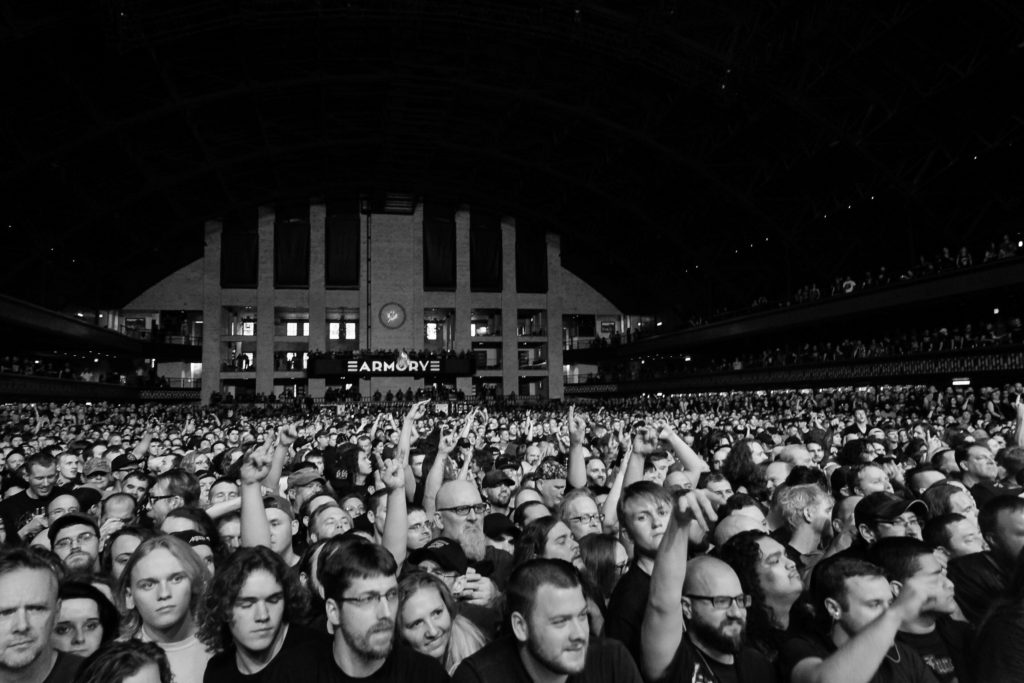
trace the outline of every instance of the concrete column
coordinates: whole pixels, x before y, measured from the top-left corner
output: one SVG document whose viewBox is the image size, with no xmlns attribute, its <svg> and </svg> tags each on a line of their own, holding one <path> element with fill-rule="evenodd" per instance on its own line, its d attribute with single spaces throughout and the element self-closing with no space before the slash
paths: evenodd
<svg viewBox="0 0 1024 683">
<path fill-rule="evenodd" d="M 220 388 L 220 379 L 221 357 L 220 342 L 223 328 L 220 279 L 222 222 L 211 219 L 204 224 L 205 240 L 203 271 L 203 324 L 201 398 L 203 405 L 209 404 L 210 396 Z"/>
<path fill-rule="evenodd" d="M 258 216 L 258 282 L 257 295 L 256 364 L 256 393 L 269 396 L 273 391 L 274 364 L 273 360 L 274 340 L 274 306 L 275 302 L 274 281 L 274 233 L 275 211 L 270 207 L 260 207 Z"/>
<path fill-rule="evenodd" d="M 548 399 L 562 399 L 564 395 L 564 380 L 562 372 L 563 358 L 562 333 L 563 289 L 560 256 L 560 235 L 548 233 L 546 237 L 546 254 L 548 273 L 547 316 L 548 338 Z"/>
<path fill-rule="evenodd" d="M 456 252 L 457 268 L 456 277 L 454 350 L 459 351 L 470 351 L 472 347 L 472 339 L 470 335 L 470 328 L 472 301 L 470 282 L 471 276 L 470 247 L 470 230 L 471 214 L 467 211 L 458 211 L 455 216 L 456 226 Z M 470 397 L 473 392 L 472 377 L 460 377 L 456 379 L 456 387 Z"/>
<path fill-rule="evenodd" d="M 326 316 L 325 255 L 325 229 L 326 207 L 323 203 L 315 203 L 310 206 L 310 274 L 308 295 L 309 327 L 308 347 L 310 352 L 326 350 L 328 335 Z M 322 399 L 326 391 L 326 381 L 321 378 L 316 379 L 310 378 L 307 382 L 307 394 L 316 399 Z"/>
<path fill-rule="evenodd" d="M 502 370 L 503 392 L 506 396 L 514 391 L 518 394 L 518 358 L 517 333 L 518 297 L 516 281 L 516 231 L 514 219 L 504 218 L 501 225 L 502 235 L 502 261 L 503 275 L 501 301 L 502 323 Z"/>
</svg>

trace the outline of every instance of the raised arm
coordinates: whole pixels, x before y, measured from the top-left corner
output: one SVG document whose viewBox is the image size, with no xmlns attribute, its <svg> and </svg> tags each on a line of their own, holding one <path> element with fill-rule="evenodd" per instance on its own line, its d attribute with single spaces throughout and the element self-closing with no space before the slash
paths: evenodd
<svg viewBox="0 0 1024 683">
<path fill-rule="evenodd" d="M 450 435 L 446 436 L 442 428 L 439 436 L 438 451 L 431 467 L 424 479 L 424 487 L 423 506 L 428 519 L 432 519 L 435 512 L 436 505 L 435 498 L 444 481 L 444 470 L 448 455 L 454 448 L 454 438 Z"/>
<path fill-rule="evenodd" d="M 583 488 L 586 484 L 586 468 L 583 443 L 586 432 L 586 421 L 581 417 L 575 415 L 575 407 L 570 404 L 568 416 L 568 427 L 570 442 L 567 476 L 567 484 L 570 489 Z"/>
<path fill-rule="evenodd" d="M 911 577 L 904 582 L 899 596 L 886 611 L 825 659 L 811 657 L 799 661 L 793 669 L 790 680 L 794 683 L 867 683 L 872 680 L 894 642 L 897 631 L 904 620 L 915 618 L 934 592 L 928 585 L 937 579 L 930 576 Z"/>
<path fill-rule="evenodd" d="M 1019 447 L 1024 447 L 1024 404 L 1020 395 L 1018 395 L 1015 400 L 1014 405 L 1016 412 L 1015 439 L 1016 445 Z"/>
<path fill-rule="evenodd" d="M 263 485 L 277 493 L 285 462 L 291 456 L 291 447 L 297 439 L 297 431 L 296 424 L 291 424 L 279 429 L 269 470 L 262 482 Z"/>
<path fill-rule="evenodd" d="M 694 452 L 670 426 L 666 425 L 661 430 L 659 438 L 670 445 L 677 459 L 682 463 L 684 471 L 695 488 L 702 473 L 709 470 L 707 463 Z"/>
<path fill-rule="evenodd" d="M 244 457 L 240 470 L 240 542 L 243 547 L 270 546 L 270 529 L 265 510 L 261 485 L 270 470 L 272 457 L 269 452 L 269 444 L 263 444 Z"/>
<path fill-rule="evenodd" d="M 676 655 L 684 630 L 683 610 L 680 603 L 686 574 L 691 523 L 696 523 L 705 531 L 716 516 L 703 492 L 698 490 L 679 497 L 655 559 L 647 605 L 641 629 L 642 655 L 641 668 L 647 680 L 658 680 L 664 677 Z"/>
<path fill-rule="evenodd" d="M 621 522 L 617 517 L 617 507 L 623 489 L 627 466 L 632 454 L 631 442 L 626 441 L 623 447 L 623 453 L 608 495 L 602 507 L 605 528 L 617 530 Z"/>
</svg>

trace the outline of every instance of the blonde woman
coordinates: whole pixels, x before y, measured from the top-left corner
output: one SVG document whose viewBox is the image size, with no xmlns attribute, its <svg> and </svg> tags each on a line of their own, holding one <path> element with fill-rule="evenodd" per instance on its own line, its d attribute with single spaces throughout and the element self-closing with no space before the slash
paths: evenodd
<svg viewBox="0 0 1024 683">
<path fill-rule="evenodd" d="M 416 571 L 405 577 L 399 584 L 399 605 L 396 622 L 397 635 L 417 652 L 437 659 L 450 675 L 463 660 L 479 650 L 488 642 L 482 632 L 467 618 L 459 614 L 454 600 L 448 588 L 441 579 L 425 572 Z"/>
</svg>

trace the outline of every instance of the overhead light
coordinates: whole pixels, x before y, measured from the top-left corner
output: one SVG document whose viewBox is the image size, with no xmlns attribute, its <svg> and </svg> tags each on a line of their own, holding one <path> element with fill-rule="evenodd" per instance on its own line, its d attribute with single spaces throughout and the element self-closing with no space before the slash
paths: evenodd
<svg viewBox="0 0 1024 683">
<path fill-rule="evenodd" d="M 965 386 L 970 386 L 971 382 L 970 378 L 964 377 L 954 378 L 952 381 L 952 386 L 956 387 Z"/>
<path fill-rule="evenodd" d="M 998 308 L 994 308 L 993 310 L 993 314 L 996 315 L 997 315 L 1000 313 L 1000 309 Z"/>
</svg>

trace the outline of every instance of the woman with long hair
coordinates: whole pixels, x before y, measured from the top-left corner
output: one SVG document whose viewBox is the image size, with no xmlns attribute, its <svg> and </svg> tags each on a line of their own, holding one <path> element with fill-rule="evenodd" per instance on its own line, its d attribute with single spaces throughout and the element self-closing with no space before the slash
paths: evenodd
<svg viewBox="0 0 1024 683">
<path fill-rule="evenodd" d="M 414 650 L 439 660 L 449 674 L 453 673 L 462 660 L 478 651 L 487 643 L 485 636 L 469 619 L 459 613 L 456 603 L 444 582 L 439 578 L 423 571 L 413 571 L 399 583 L 399 604 L 396 621 L 397 635 Z"/>
<path fill-rule="evenodd" d="M 604 599 L 605 606 L 618 581 L 629 568 L 629 556 L 623 544 L 612 534 L 589 534 L 579 541 L 581 559 L 583 566 L 581 572 L 598 590 Z"/>
<path fill-rule="evenodd" d="M 60 609 L 54 624 L 51 641 L 55 649 L 82 657 L 90 656 L 104 645 L 116 639 L 118 635 L 119 615 L 111 601 L 98 589 L 88 583 L 76 581 L 64 581 L 59 588 Z"/>
</svg>

